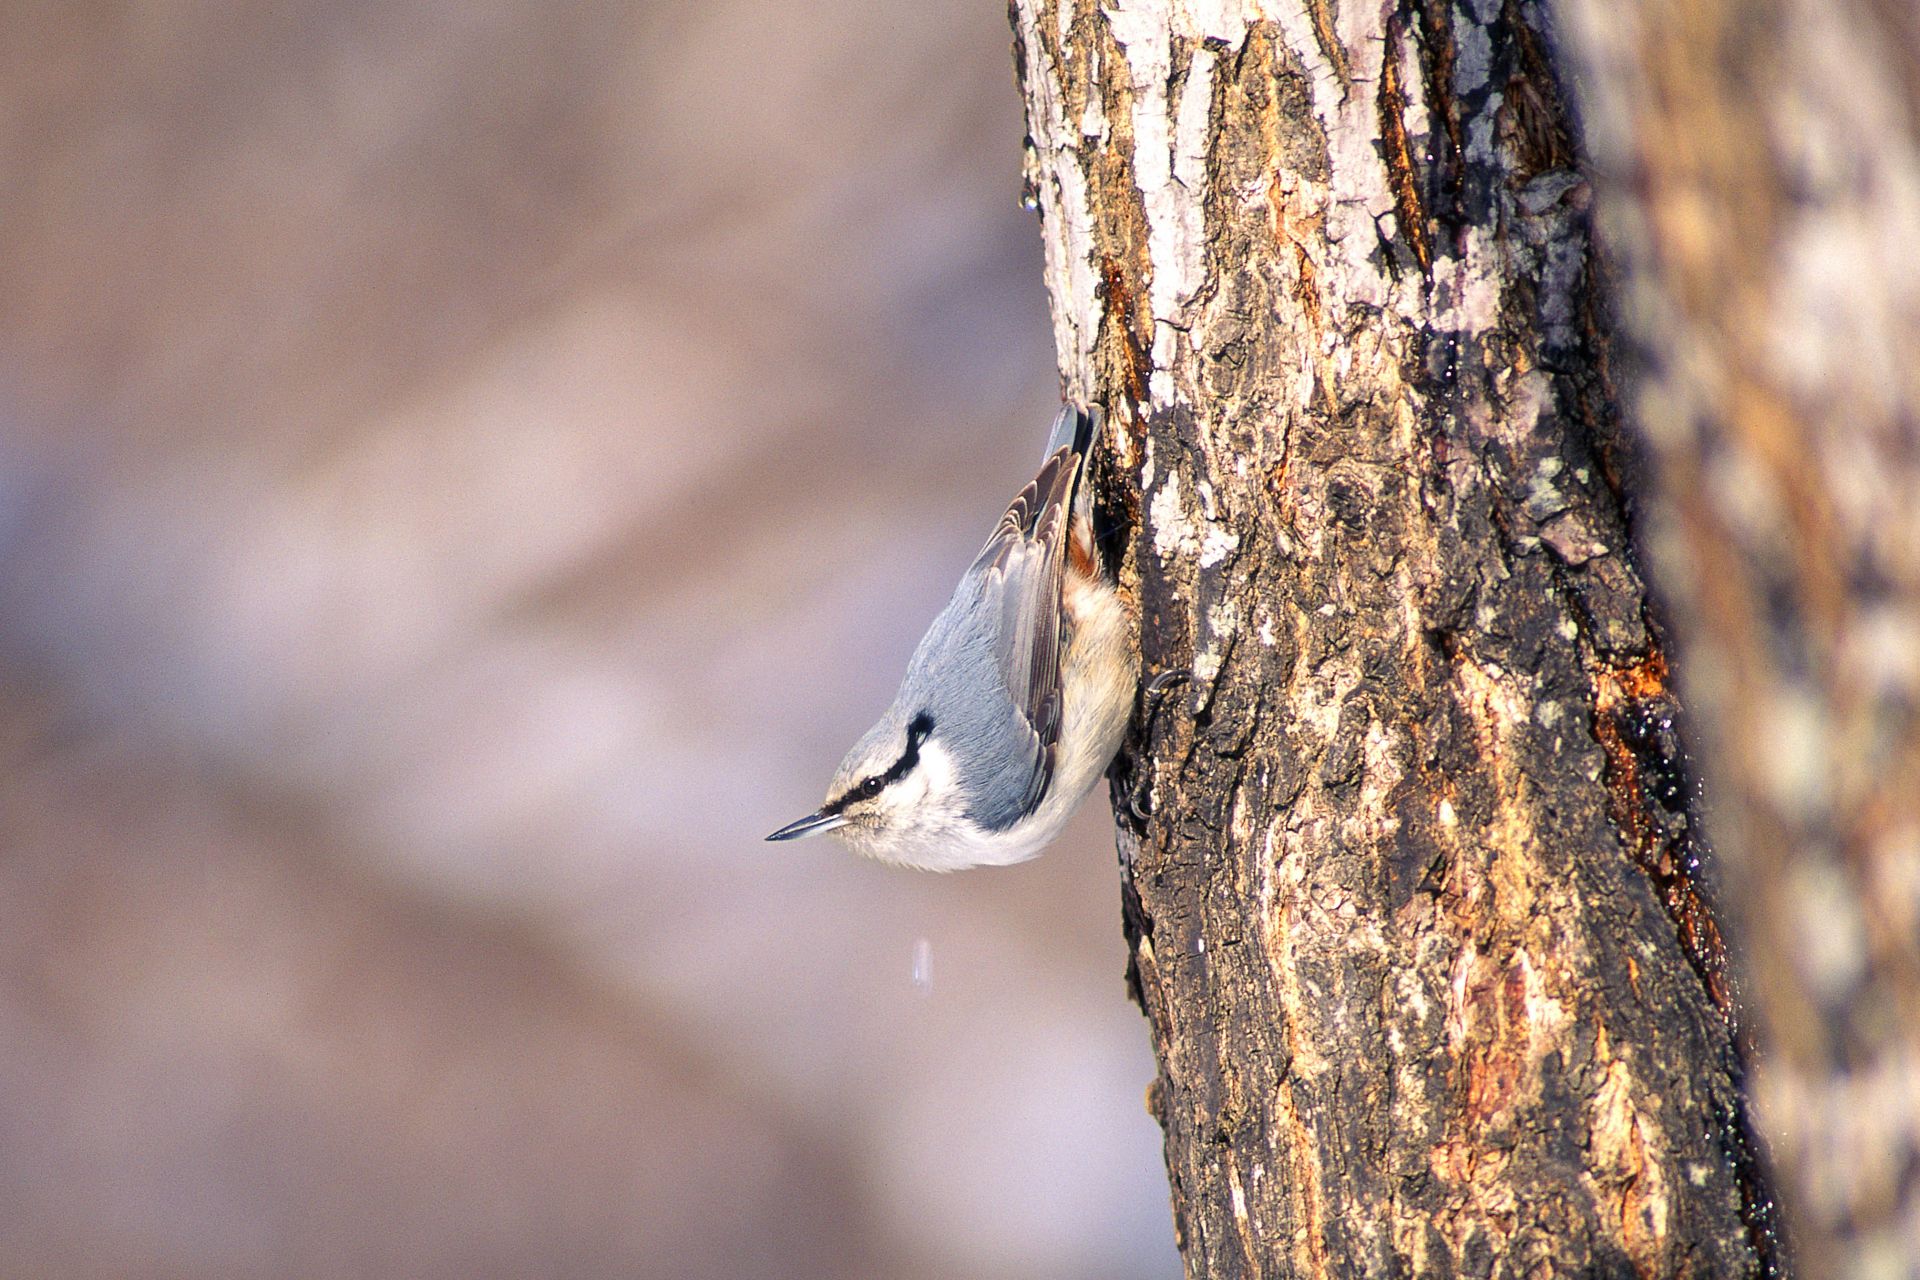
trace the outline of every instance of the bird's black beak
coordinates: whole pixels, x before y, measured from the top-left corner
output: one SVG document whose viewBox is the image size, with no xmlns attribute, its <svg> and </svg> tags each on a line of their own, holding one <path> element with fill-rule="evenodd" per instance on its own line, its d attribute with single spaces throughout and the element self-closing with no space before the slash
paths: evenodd
<svg viewBox="0 0 1920 1280">
<path fill-rule="evenodd" d="M 797 839 L 834 830 L 845 825 L 848 820 L 839 814 L 816 811 L 775 831 L 765 838 L 769 841 L 783 841 Z"/>
</svg>

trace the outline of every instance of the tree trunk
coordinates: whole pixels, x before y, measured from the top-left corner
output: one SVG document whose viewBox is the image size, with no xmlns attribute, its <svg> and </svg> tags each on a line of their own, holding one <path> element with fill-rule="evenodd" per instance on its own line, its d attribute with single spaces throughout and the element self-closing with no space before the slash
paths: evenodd
<svg viewBox="0 0 1920 1280">
<path fill-rule="evenodd" d="M 1625 316 L 1637 349 L 1634 412 L 1654 459 L 1649 545 L 1680 640 L 1678 674 L 1691 702 L 1710 796 L 1710 834 L 1724 857 L 1758 1039 L 1752 1096 L 1772 1146 L 1797 1259 L 1808 1276 L 1895 1276 L 1920 1274 L 1920 251 L 1920 10 L 1877 0 L 1689 0 L 1679 5 L 1568 0 L 1569 50 L 1578 56 L 1608 238 L 1626 270 Z"/>
<path fill-rule="evenodd" d="M 1521 0 L 1433 6 L 1017 0 L 1012 15 L 1064 388 L 1111 409 L 1104 493 L 1131 540 L 1124 569 L 1140 600 L 1147 671 L 1189 674 L 1143 711 L 1118 803 L 1131 974 L 1161 1065 L 1149 1100 L 1164 1129 L 1178 1233 L 1190 1275 L 1754 1275 L 1766 1268 L 1762 1193 L 1748 1153 L 1719 936 L 1700 893 L 1665 653 L 1628 540 L 1605 324 L 1587 238 L 1587 198 L 1538 10 Z M 1142 821 L 1124 792 L 1151 798 Z"/>
</svg>

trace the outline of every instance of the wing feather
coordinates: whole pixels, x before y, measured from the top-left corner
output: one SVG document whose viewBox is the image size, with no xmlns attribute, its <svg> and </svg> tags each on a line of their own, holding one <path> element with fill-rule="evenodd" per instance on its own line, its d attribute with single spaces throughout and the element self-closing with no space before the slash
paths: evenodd
<svg viewBox="0 0 1920 1280">
<path fill-rule="evenodd" d="M 1049 786 L 1063 712 L 1059 661 L 1063 639 L 1062 592 L 1072 507 L 1093 425 L 1093 419 L 1070 407 L 1061 416 L 1073 415 L 1073 434 L 1045 460 L 1037 476 L 1015 497 L 973 565 L 984 608 L 997 611 L 995 658 L 1009 696 L 1035 738 L 1032 783 L 1020 812 L 1030 811 Z M 1055 427 L 1056 443 L 1067 423 L 1060 420 Z"/>
</svg>

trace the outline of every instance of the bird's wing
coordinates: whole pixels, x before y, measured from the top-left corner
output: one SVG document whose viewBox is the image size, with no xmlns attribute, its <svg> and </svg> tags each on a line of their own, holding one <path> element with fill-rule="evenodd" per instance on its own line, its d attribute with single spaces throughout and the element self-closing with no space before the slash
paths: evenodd
<svg viewBox="0 0 1920 1280">
<path fill-rule="evenodd" d="M 1061 414 L 1076 416 L 1074 435 L 1045 460 L 1038 475 L 1015 498 L 973 565 L 982 606 L 996 622 L 994 654 L 1009 697 L 1035 737 L 1035 767 L 1026 809 L 1037 803 L 1049 783 L 1063 712 L 1059 663 L 1063 629 L 1062 590 L 1071 507 L 1094 420 L 1069 406 Z M 1055 438 L 1059 438 L 1063 424 L 1056 421 Z"/>
</svg>

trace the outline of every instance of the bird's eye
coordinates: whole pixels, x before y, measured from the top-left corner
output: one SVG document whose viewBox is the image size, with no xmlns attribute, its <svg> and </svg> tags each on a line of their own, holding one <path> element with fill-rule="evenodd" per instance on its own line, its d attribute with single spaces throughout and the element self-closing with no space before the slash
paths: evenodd
<svg viewBox="0 0 1920 1280">
<path fill-rule="evenodd" d="M 887 786 L 906 777 L 918 764 L 920 747 L 932 732 L 933 722 L 931 715 L 923 711 L 914 716 L 907 727 L 907 741 L 901 757 L 883 773 L 871 776 L 854 785 L 844 796 L 842 803 L 855 803 L 873 799 Z"/>
</svg>

